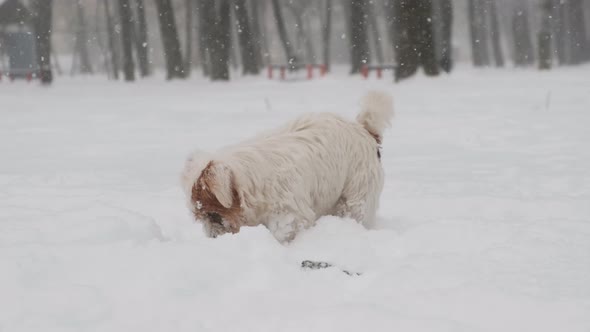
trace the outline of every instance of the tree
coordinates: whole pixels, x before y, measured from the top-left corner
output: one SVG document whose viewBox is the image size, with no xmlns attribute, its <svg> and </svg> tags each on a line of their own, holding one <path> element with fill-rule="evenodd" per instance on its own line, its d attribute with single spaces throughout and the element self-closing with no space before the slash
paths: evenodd
<svg viewBox="0 0 590 332">
<path fill-rule="evenodd" d="M 133 19 L 132 12 L 130 6 L 129 0 L 119 0 L 119 12 L 121 24 L 121 37 L 123 53 L 123 70 L 124 76 L 126 81 L 135 81 L 134 63 L 132 51 L 133 44 L 133 40 L 132 36 L 133 32 Z"/>
<path fill-rule="evenodd" d="M 252 29 L 253 41 L 255 46 L 257 62 L 258 66 L 262 67 L 264 63 L 263 51 L 264 49 L 265 56 L 268 56 L 265 40 L 267 34 L 261 29 L 261 25 L 264 29 L 266 27 L 263 22 L 261 22 L 259 18 L 260 16 L 265 17 L 259 14 L 260 11 L 263 7 L 259 5 L 260 1 L 256 0 L 251 0 L 253 1 L 249 1 L 250 7 L 251 18 L 250 25 Z"/>
<path fill-rule="evenodd" d="M 330 69 L 330 39 L 331 35 L 332 15 L 332 6 L 333 0 L 325 0 L 325 17 L 323 23 L 322 35 L 323 49 L 323 63 L 327 71 L 331 70 Z"/>
<path fill-rule="evenodd" d="M 229 0 L 220 0 L 214 1 L 208 0 L 204 0 L 201 4 L 201 9 L 206 20 L 205 24 L 207 25 L 207 46 L 209 61 L 209 72 L 211 80 L 229 80 L 229 63 L 231 43 L 230 34 L 230 4 Z"/>
<path fill-rule="evenodd" d="M 36 38 L 37 59 L 41 83 L 47 85 L 52 83 L 53 77 L 51 66 L 51 42 L 52 20 L 52 10 L 53 0 L 36 0 L 33 4 L 33 9 L 34 21 L 33 21 Z"/>
<path fill-rule="evenodd" d="M 295 28 L 297 39 L 296 49 L 300 50 L 300 52 L 296 52 L 295 56 L 300 60 L 303 59 L 307 62 L 315 62 L 316 56 L 311 40 L 307 32 L 305 18 L 306 20 L 306 12 L 310 3 L 306 1 L 298 0 L 300 1 L 292 1 L 285 3 L 286 8 L 289 10 L 295 22 Z"/>
<path fill-rule="evenodd" d="M 143 77 L 149 76 L 151 72 L 148 53 L 148 35 L 146 17 L 145 11 L 144 0 L 135 0 L 136 6 L 137 27 L 135 35 L 136 37 L 136 50 L 139 67 L 140 75 Z"/>
<path fill-rule="evenodd" d="M 437 62 L 432 28 L 432 4 L 431 0 L 416 0 L 410 1 L 400 0 L 396 0 L 393 5 L 395 30 L 394 39 L 394 44 L 396 52 L 396 60 L 397 66 L 395 72 L 395 80 L 398 81 L 410 77 L 422 66 L 427 76 L 434 76 L 439 74 L 439 70 Z"/>
<path fill-rule="evenodd" d="M 395 58 L 397 53 L 397 44 L 398 46 L 397 38 L 398 34 L 396 30 L 396 19 L 397 17 L 395 12 L 395 8 L 397 0 L 384 0 L 384 6 L 386 25 L 387 40 L 390 42 L 389 44 L 391 52 L 390 62 L 395 62 Z"/>
<path fill-rule="evenodd" d="M 527 8 L 524 6 L 516 9 L 513 15 L 512 24 L 514 47 L 514 61 L 516 66 L 527 66 L 533 64 L 535 60 L 532 42 Z"/>
<path fill-rule="evenodd" d="M 111 13 L 109 4 L 109 0 L 104 0 L 103 5 L 104 3 L 104 10 L 105 14 L 107 31 L 107 35 L 109 50 L 109 57 L 111 65 L 112 74 L 117 81 L 119 77 L 119 61 L 118 50 L 115 42 L 114 29 L 114 25 Z"/>
<path fill-rule="evenodd" d="M 171 0 L 155 0 L 158 14 L 160 31 L 166 63 L 167 79 L 184 78 L 186 77 L 180 44 Z"/>
<path fill-rule="evenodd" d="M 197 13 L 198 17 L 198 35 L 197 33 L 199 54 L 202 71 L 204 76 L 209 76 L 210 65 L 208 44 L 211 26 L 209 24 L 211 19 L 208 15 L 208 7 L 212 2 L 209 0 L 198 0 L 196 4 Z"/>
<path fill-rule="evenodd" d="M 193 16 L 194 18 L 193 4 L 194 0 L 185 0 L 185 63 L 184 65 L 187 76 L 190 75 L 192 67 L 192 57 L 193 45 L 192 41 L 193 35 Z"/>
<path fill-rule="evenodd" d="M 259 67 L 256 46 L 254 41 L 247 8 L 245 0 L 234 0 L 234 9 L 237 25 L 237 30 L 241 53 L 243 69 L 243 74 L 246 75 L 251 74 L 256 76 L 259 72 Z"/>
<path fill-rule="evenodd" d="M 486 66 L 490 65 L 487 32 L 487 27 L 485 13 L 486 12 L 483 0 L 469 0 L 468 5 L 468 15 L 470 27 L 470 35 L 473 65 L 477 67 Z"/>
<path fill-rule="evenodd" d="M 271 0 L 271 2 L 279 36 L 284 49 L 284 51 L 288 64 L 293 67 L 297 65 L 297 61 L 293 47 L 289 39 L 286 28 L 282 11 L 278 0 Z"/>
<path fill-rule="evenodd" d="M 78 56 L 74 58 L 79 60 L 79 65 L 80 73 L 85 74 L 92 74 L 93 72 L 88 50 L 88 39 L 87 26 L 85 17 L 84 10 L 81 0 L 77 0 L 76 3 L 77 26 L 76 30 L 75 49 L 75 54 Z"/>
<path fill-rule="evenodd" d="M 368 0 L 351 0 L 350 15 L 350 36 L 351 68 L 350 73 L 352 74 L 359 73 L 363 65 L 367 64 L 369 60 L 369 49 L 367 29 L 368 5 Z"/>
<path fill-rule="evenodd" d="M 496 67 L 504 67 L 504 60 L 501 43 L 500 41 L 501 37 L 498 20 L 497 8 L 496 4 L 496 0 L 486 0 L 487 4 L 487 12 L 489 16 L 490 26 L 489 31 L 491 36 L 492 42 L 492 47 L 494 59 Z"/>
<path fill-rule="evenodd" d="M 237 71 L 239 67 L 239 57 L 240 59 L 239 50 L 240 48 L 238 42 L 237 33 L 237 29 L 232 29 L 232 27 L 236 27 L 237 25 L 235 17 L 232 13 L 231 8 L 232 4 L 232 0 L 228 0 L 230 5 L 229 18 L 229 27 L 228 31 L 229 35 L 229 52 L 230 56 L 229 61 L 231 65 L 232 69 Z"/>
<path fill-rule="evenodd" d="M 584 11 L 584 0 L 569 0 L 568 11 L 569 25 L 568 27 L 569 31 L 568 33 L 571 39 L 570 45 L 571 49 L 571 60 L 572 64 L 579 64 L 587 60 L 588 42 L 586 30 Z"/>
<path fill-rule="evenodd" d="M 440 56 L 439 63 L 441 69 L 448 73 L 452 70 L 453 65 L 452 52 L 452 36 L 453 14 L 452 0 L 441 0 L 439 3 L 439 15 L 437 15 L 439 22 L 438 26 L 440 31 L 438 40 L 439 58 Z"/>
<path fill-rule="evenodd" d="M 544 0 L 541 6 L 542 13 L 541 24 L 540 29 L 538 33 L 538 43 L 539 65 L 539 69 L 544 70 L 551 69 L 552 61 L 551 29 L 550 25 L 552 5 L 552 0 Z"/>
<path fill-rule="evenodd" d="M 376 59 L 378 64 L 383 64 L 384 60 L 383 50 L 381 42 L 381 37 L 378 25 L 376 12 L 375 11 L 375 3 L 369 1 L 367 9 L 368 11 L 368 16 L 369 20 L 368 22 L 371 29 L 371 34 L 373 42 L 374 42 Z"/>
<path fill-rule="evenodd" d="M 567 7 L 566 9 L 567 2 L 560 0 L 553 0 L 552 6 L 553 8 L 552 14 L 552 18 L 554 29 L 553 31 L 555 36 L 556 46 L 555 44 L 557 58 L 560 65 L 570 64 L 569 47 L 569 36 L 567 32 Z"/>
</svg>

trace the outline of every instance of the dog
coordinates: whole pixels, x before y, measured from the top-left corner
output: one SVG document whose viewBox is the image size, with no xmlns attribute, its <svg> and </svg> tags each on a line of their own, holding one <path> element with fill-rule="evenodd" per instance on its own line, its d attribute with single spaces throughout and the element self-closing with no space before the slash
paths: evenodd
<svg viewBox="0 0 590 332">
<path fill-rule="evenodd" d="M 300 231 L 313 226 L 318 218 L 328 215 L 351 218 L 368 228 L 374 225 L 384 178 L 380 151 L 384 130 L 391 125 L 393 114 L 393 104 L 390 95 L 380 92 L 370 92 L 362 99 L 361 110 L 354 122 L 330 113 L 313 113 L 305 115 L 281 127 L 232 146 L 225 147 L 214 153 L 196 151 L 187 158 L 181 177 L 182 186 L 187 198 L 189 208 L 195 219 L 203 224 L 206 235 L 213 238 L 226 233 L 238 233 L 241 227 L 265 225 L 279 242 L 286 243 L 294 239 Z"/>
</svg>

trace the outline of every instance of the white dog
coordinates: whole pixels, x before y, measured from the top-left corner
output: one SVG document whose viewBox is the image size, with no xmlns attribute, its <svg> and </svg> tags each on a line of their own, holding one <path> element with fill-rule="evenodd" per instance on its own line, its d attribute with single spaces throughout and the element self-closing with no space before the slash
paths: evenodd
<svg viewBox="0 0 590 332">
<path fill-rule="evenodd" d="M 384 179 L 379 150 L 384 129 L 389 126 L 393 115 L 392 101 L 389 95 L 373 91 L 364 97 L 361 110 L 355 122 L 348 121 L 337 115 L 327 113 L 307 114 L 276 130 L 213 153 L 195 152 L 187 159 L 182 176 L 182 185 L 188 199 L 188 205 L 197 221 L 202 222 L 207 236 L 214 237 L 228 232 L 237 233 L 241 226 L 265 225 L 280 242 L 291 241 L 300 230 L 310 228 L 320 216 L 331 215 L 352 218 L 368 228 L 374 223 Z"/>
</svg>

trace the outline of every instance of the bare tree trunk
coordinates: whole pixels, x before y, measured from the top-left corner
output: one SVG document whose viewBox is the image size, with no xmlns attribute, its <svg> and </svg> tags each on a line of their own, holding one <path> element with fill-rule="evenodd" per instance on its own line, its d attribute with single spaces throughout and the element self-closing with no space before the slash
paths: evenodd
<svg viewBox="0 0 590 332">
<path fill-rule="evenodd" d="M 325 0 L 325 17 L 323 27 L 323 63 L 327 71 L 331 70 L 330 69 L 330 46 L 332 18 L 332 6 L 333 0 Z"/>
<path fill-rule="evenodd" d="M 540 29 L 538 33 L 538 42 L 539 64 L 539 69 L 543 70 L 547 70 L 551 69 L 552 63 L 552 48 L 551 31 L 550 22 L 552 14 L 551 12 L 552 8 L 552 0 L 544 0 L 541 5 L 542 13 L 541 24 Z"/>
<path fill-rule="evenodd" d="M 109 6 L 110 0 L 104 0 L 104 7 L 106 22 L 107 34 L 109 49 L 109 55 L 113 77 L 117 80 L 119 79 L 119 63 L 118 50 L 115 42 L 114 29 L 114 24 Z"/>
<path fill-rule="evenodd" d="M 414 0 L 410 2 L 403 0 L 396 0 L 393 10 L 395 14 L 394 19 L 396 27 L 396 61 L 397 65 L 395 73 L 395 80 L 398 81 L 412 76 L 421 65 L 426 75 L 431 76 L 439 75 L 439 69 L 437 64 L 433 33 L 432 20 L 432 4 L 431 0 Z"/>
<path fill-rule="evenodd" d="M 572 64 L 579 64 L 587 60 L 586 55 L 588 44 L 584 13 L 584 5 L 583 0 L 569 0 L 569 33 L 571 37 L 571 41 Z"/>
<path fill-rule="evenodd" d="M 416 42 L 419 48 L 419 54 L 421 66 L 422 66 L 426 75 L 431 76 L 437 76 L 439 73 L 439 69 L 436 55 L 432 21 L 432 0 L 418 0 L 416 11 L 418 15 L 416 15 L 416 24 L 420 28 L 415 32 L 417 36 Z"/>
<path fill-rule="evenodd" d="M 211 0 L 197 0 L 198 24 L 198 45 L 201 63 L 202 71 L 204 76 L 209 76 L 210 72 L 210 63 L 208 46 L 209 40 L 210 28 L 212 23 L 213 18 L 208 17 L 208 6 L 210 6 Z"/>
<path fill-rule="evenodd" d="M 108 59 L 108 55 L 103 42 L 102 37 L 101 29 L 102 27 L 100 19 L 101 19 L 100 12 L 101 14 L 101 3 L 96 1 L 96 5 L 94 15 L 94 21 L 95 19 L 94 26 L 95 30 L 94 31 L 95 39 L 99 50 L 101 54 L 101 58 L 98 65 L 97 71 L 105 71 L 109 80 L 112 78 L 111 74 L 112 72 L 110 66 L 110 62 Z"/>
<path fill-rule="evenodd" d="M 492 40 L 492 48 L 496 67 L 504 67 L 504 60 L 501 43 L 501 35 L 499 27 L 496 0 L 486 0 L 487 4 L 487 11 L 489 15 L 490 23 L 490 33 Z"/>
<path fill-rule="evenodd" d="M 234 0 L 234 9 L 237 25 L 237 30 L 240 47 L 243 70 L 243 75 L 255 75 L 259 74 L 259 67 L 257 59 L 257 52 L 255 44 L 248 14 L 248 10 L 245 0 Z"/>
<path fill-rule="evenodd" d="M 269 26 L 265 23 L 269 7 L 266 3 L 261 3 L 264 5 L 259 5 L 257 6 L 259 10 L 259 15 L 261 18 L 259 22 L 259 26 L 261 31 L 261 37 L 260 39 L 262 48 L 261 49 L 263 54 L 263 58 L 267 64 L 271 62 L 270 39 L 271 34 L 269 31 Z M 250 0 L 255 2 L 258 0 Z"/>
<path fill-rule="evenodd" d="M 484 14 L 484 8 L 482 0 L 469 0 L 468 4 L 469 12 L 470 31 L 473 63 L 475 67 L 488 66 L 490 62 L 489 57 L 488 42 L 486 34 L 486 22 Z"/>
<path fill-rule="evenodd" d="M 310 31 L 310 24 L 308 14 L 304 14 L 302 18 L 302 30 L 304 38 L 305 46 L 308 59 L 309 63 L 317 63 L 317 58 L 315 50 L 313 46 L 313 44 Z"/>
<path fill-rule="evenodd" d="M 468 13 L 469 27 L 472 56 L 473 65 L 477 67 L 483 66 L 483 62 L 480 49 L 478 44 L 480 43 L 479 36 L 479 30 L 478 23 L 476 19 L 477 12 L 476 11 L 476 0 L 468 0 Z"/>
<path fill-rule="evenodd" d="M 397 52 L 398 40 L 397 42 L 396 21 L 396 17 L 395 8 L 397 0 L 384 0 L 384 8 L 386 20 L 386 28 L 387 36 L 389 43 L 391 51 L 391 56 L 390 61 L 395 62 Z"/>
<path fill-rule="evenodd" d="M 363 65 L 368 64 L 369 60 L 369 49 L 367 29 L 367 20 L 368 0 L 351 0 L 350 35 L 351 67 L 350 73 L 355 74 L 360 72 Z"/>
<path fill-rule="evenodd" d="M 207 32 L 207 48 L 209 52 L 210 66 L 210 78 L 213 80 L 229 80 L 229 61 L 231 48 L 230 27 L 230 4 L 229 0 L 217 0 L 217 5 L 214 1 L 204 0 L 201 4 L 201 9 L 207 20 L 207 24 L 210 28 Z"/>
<path fill-rule="evenodd" d="M 229 21 L 229 41 L 230 63 L 233 70 L 236 71 L 238 70 L 240 63 L 240 53 L 239 55 L 240 48 L 238 44 L 237 31 L 231 28 L 237 26 L 236 19 L 231 10 L 231 6 L 232 0 L 228 0 L 230 4 Z"/>
<path fill-rule="evenodd" d="M 192 43 L 193 37 L 193 19 L 194 15 L 193 6 L 193 0 L 185 0 L 185 58 L 185 62 L 184 66 L 186 74 L 186 77 L 190 75 L 192 68 L 192 61 L 193 41 Z"/>
<path fill-rule="evenodd" d="M 93 71 L 88 51 L 87 45 L 89 40 L 88 39 L 87 26 L 85 18 L 84 9 L 81 0 L 77 0 L 76 5 L 77 19 L 78 17 L 76 36 L 76 46 L 77 52 L 76 52 L 79 57 L 80 65 L 80 73 L 85 74 L 92 74 Z"/>
<path fill-rule="evenodd" d="M 384 58 L 382 44 L 381 36 L 379 30 L 377 18 L 375 11 L 375 3 L 370 1 L 367 8 L 368 10 L 369 26 L 370 24 L 372 38 L 374 42 L 375 48 L 375 53 L 376 59 L 378 64 L 384 64 Z"/>
<path fill-rule="evenodd" d="M 119 0 L 119 12 L 121 24 L 122 47 L 123 51 L 123 68 L 124 76 L 126 81 L 135 81 L 134 64 L 132 50 L 133 41 L 132 34 L 133 22 L 133 18 L 130 6 L 129 0 Z"/>
<path fill-rule="evenodd" d="M 290 43 L 286 28 L 282 11 L 278 0 L 271 0 L 271 2 L 280 39 L 282 43 L 287 61 L 291 66 L 297 65 L 297 61 L 294 50 L 291 43 Z"/>
<path fill-rule="evenodd" d="M 58 76 L 61 76 L 63 72 L 53 45 L 51 47 L 51 51 L 53 63 L 53 67 L 54 67 L 56 71 Z"/>
<path fill-rule="evenodd" d="M 560 65 L 565 65 L 570 63 L 568 48 L 568 36 L 566 32 L 567 16 L 566 2 L 562 0 L 553 0 L 553 10 L 552 14 L 554 25 L 554 32 L 556 44 L 556 52 L 558 61 Z"/>
<path fill-rule="evenodd" d="M 256 53 L 256 62 L 260 70 L 265 62 L 262 55 L 263 49 L 263 37 L 262 32 L 260 28 L 261 23 L 259 17 L 259 0 L 253 0 L 248 2 L 249 4 L 250 21 L 250 25 L 252 32 L 252 38 L 254 46 Z"/>
<path fill-rule="evenodd" d="M 590 8 L 590 4 L 587 0 L 582 4 L 583 16 L 582 14 L 583 21 L 583 25 L 585 29 L 584 36 L 585 34 L 585 40 L 586 40 L 584 48 L 585 48 L 585 61 L 590 61 Z"/>
<path fill-rule="evenodd" d="M 33 5 L 34 22 L 33 21 L 36 38 L 37 59 L 41 83 L 47 85 L 52 83 L 53 77 L 51 66 L 51 42 L 52 20 L 52 10 L 53 0 L 36 0 Z"/>
<path fill-rule="evenodd" d="M 166 62 L 167 74 L 167 79 L 169 80 L 177 78 L 185 78 L 186 76 L 178 34 L 171 0 L 156 0 L 161 35 Z"/>
<path fill-rule="evenodd" d="M 528 11 L 525 6 L 521 8 L 517 8 L 513 16 L 512 25 L 514 39 L 515 61 L 515 66 L 525 66 L 533 64 L 535 60 L 528 17 Z"/>
<path fill-rule="evenodd" d="M 139 65 L 140 75 L 145 78 L 151 74 L 151 70 L 149 61 L 148 50 L 148 38 L 146 17 L 145 10 L 144 0 L 135 0 L 137 17 L 137 27 L 135 36 L 136 44 L 136 51 Z"/>
<path fill-rule="evenodd" d="M 305 29 L 306 25 L 304 21 L 305 11 L 305 4 L 297 2 L 295 3 L 291 2 L 286 5 L 290 11 L 295 21 L 295 30 L 297 39 L 296 48 L 301 51 L 296 52 L 296 57 L 301 61 L 303 58 L 303 62 L 314 62 L 315 56 L 315 52 L 311 43 L 311 40 L 308 36 Z"/>
<path fill-rule="evenodd" d="M 452 36 L 453 14 L 453 8 L 451 0 L 440 0 L 440 23 L 439 54 L 440 58 L 439 63 L 441 69 L 448 73 L 452 70 L 453 66 L 452 53 Z"/>
<path fill-rule="evenodd" d="M 414 45 L 415 45 L 414 34 L 412 33 L 413 17 L 414 14 L 410 7 L 410 3 L 407 3 L 402 0 L 392 0 L 393 4 L 391 7 L 392 13 L 389 14 L 393 17 L 393 41 L 395 52 L 396 65 L 395 76 L 395 80 L 398 81 L 412 76 L 417 72 L 419 65 L 417 50 Z"/>
</svg>

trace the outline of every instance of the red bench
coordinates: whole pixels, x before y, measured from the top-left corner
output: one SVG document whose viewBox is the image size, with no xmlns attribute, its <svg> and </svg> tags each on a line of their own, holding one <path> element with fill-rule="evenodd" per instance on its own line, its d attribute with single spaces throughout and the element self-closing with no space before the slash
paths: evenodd
<svg viewBox="0 0 590 332">
<path fill-rule="evenodd" d="M 309 80 L 313 79 L 314 75 L 314 69 L 319 69 L 319 74 L 322 78 L 327 72 L 326 65 L 322 64 L 298 64 L 296 65 L 269 65 L 267 69 L 268 71 L 268 79 L 273 79 L 275 69 L 279 70 L 280 79 L 282 80 L 286 79 L 286 75 L 287 71 L 298 71 L 304 68 L 307 70 L 307 79 Z"/>
<path fill-rule="evenodd" d="M 7 77 L 10 81 L 14 81 L 17 78 L 24 78 L 27 82 L 31 82 L 35 78 L 39 77 L 38 73 L 37 73 L 33 71 L 23 71 L 9 72 L 5 73 L 1 71 L 0 72 L 0 82 L 2 81 L 4 77 Z"/>
<path fill-rule="evenodd" d="M 361 68 L 361 74 L 366 80 L 369 76 L 370 71 L 376 71 L 377 75 L 377 78 L 380 79 L 382 78 L 382 72 L 385 70 L 395 70 L 397 66 L 393 65 L 363 65 Z"/>
</svg>

